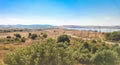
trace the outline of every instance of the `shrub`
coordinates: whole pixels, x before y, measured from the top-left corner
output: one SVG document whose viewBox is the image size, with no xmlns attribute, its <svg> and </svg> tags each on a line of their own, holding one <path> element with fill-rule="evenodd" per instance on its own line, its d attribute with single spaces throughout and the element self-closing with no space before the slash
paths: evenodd
<svg viewBox="0 0 120 65">
<path fill-rule="evenodd" d="M 90 65 L 92 63 L 91 59 L 92 55 L 89 53 L 85 53 L 87 54 L 82 54 L 78 55 L 78 57 L 76 59 L 79 63 L 85 65 L 83 64 L 87 65 Z"/>
<path fill-rule="evenodd" d="M 47 34 L 45 33 L 43 34 L 42 35 L 43 38 L 47 38 Z"/>
<path fill-rule="evenodd" d="M 30 38 L 34 40 L 38 37 L 37 34 L 31 34 Z"/>
<path fill-rule="evenodd" d="M 69 40 L 70 36 L 66 35 L 60 35 L 57 39 L 58 42 L 70 42 L 70 38 Z"/>
<path fill-rule="evenodd" d="M 11 36 L 7 36 L 6 38 L 11 38 Z"/>
<path fill-rule="evenodd" d="M 93 58 L 93 63 L 96 65 L 115 65 L 115 61 L 117 60 L 117 53 L 113 51 L 109 50 L 102 50 L 104 51 L 97 52 Z"/>
<path fill-rule="evenodd" d="M 56 40 L 54 40 L 50 38 L 51 39 L 42 40 L 44 41 L 37 42 L 29 46 L 22 48 L 15 50 L 17 51 L 11 52 L 5 55 L 4 60 L 5 64 L 8 65 L 76 65 L 80 64 L 87 65 L 116 65 L 115 62 L 117 61 L 119 62 L 119 49 L 116 45 L 113 49 L 107 48 L 105 44 L 101 45 L 99 45 L 99 47 L 95 44 L 90 45 L 91 42 L 82 40 L 79 41 L 75 41 L 75 44 L 74 44 L 70 46 L 67 45 L 68 42 L 56 42 Z"/>
<path fill-rule="evenodd" d="M 26 42 L 26 38 L 24 37 L 22 37 L 21 40 L 21 42 Z"/>
<path fill-rule="evenodd" d="M 21 38 L 21 35 L 19 34 L 15 34 L 13 35 L 17 38 Z"/>
<path fill-rule="evenodd" d="M 21 38 L 15 38 L 15 41 L 21 41 Z"/>
<path fill-rule="evenodd" d="M 92 40 L 91 43 L 97 43 L 97 41 L 96 40 Z"/>
<path fill-rule="evenodd" d="M 73 52 L 71 48 L 64 48 L 58 47 L 56 42 L 55 41 L 50 39 L 50 40 L 45 41 L 40 43 L 37 43 L 31 46 L 25 48 L 19 49 L 16 51 L 6 54 L 6 55 L 4 59 L 5 64 L 14 65 L 74 65 L 74 59 L 72 55 Z"/>
<path fill-rule="evenodd" d="M 45 33 L 41 32 L 41 36 L 42 35 Z"/>
<path fill-rule="evenodd" d="M 113 50 L 118 53 L 118 57 L 120 57 L 120 46 L 116 46 Z"/>
<path fill-rule="evenodd" d="M 30 32 L 28 35 L 28 38 L 30 38 L 32 34 Z"/>
<path fill-rule="evenodd" d="M 119 41 L 120 39 L 120 31 L 116 31 L 118 32 L 107 33 L 105 34 L 105 38 L 108 40 L 115 41 Z"/>
</svg>

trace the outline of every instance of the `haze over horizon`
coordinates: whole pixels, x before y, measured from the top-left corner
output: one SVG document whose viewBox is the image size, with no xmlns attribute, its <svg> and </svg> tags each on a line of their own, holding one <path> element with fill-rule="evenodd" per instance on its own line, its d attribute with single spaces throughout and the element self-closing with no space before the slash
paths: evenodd
<svg viewBox="0 0 120 65">
<path fill-rule="evenodd" d="M 5 25 L 11 25 L 22 24 L 26 25 L 35 24 L 42 24 L 59 25 L 92 25 L 111 26 L 120 25 L 120 0 L 0 0 L 0 25 L 4 24 Z"/>
</svg>

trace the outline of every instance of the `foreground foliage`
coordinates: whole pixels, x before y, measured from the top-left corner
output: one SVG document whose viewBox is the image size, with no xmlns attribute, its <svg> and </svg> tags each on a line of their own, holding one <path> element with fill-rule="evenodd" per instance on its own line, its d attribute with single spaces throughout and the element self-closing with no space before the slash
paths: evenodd
<svg viewBox="0 0 120 65">
<path fill-rule="evenodd" d="M 113 51 L 109 50 L 105 50 L 101 51 L 95 54 L 94 58 L 93 59 L 95 65 L 115 65 L 115 63 L 117 59 L 117 53 Z"/>
<path fill-rule="evenodd" d="M 119 50 L 120 50 L 119 46 L 115 46 L 109 47 L 110 46 L 102 43 L 97 44 L 99 43 L 90 43 L 93 41 L 83 41 L 85 40 L 76 41 L 71 45 L 69 46 L 67 43 L 69 42 L 59 42 L 53 39 L 47 39 L 47 40 L 37 43 L 35 43 L 32 45 L 25 48 L 17 49 L 16 51 L 9 53 L 5 55 L 4 62 L 9 65 L 74 65 L 78 64 L 95 65 L 116 65 L 115 62 L 115 61 L 119 61 L 118 58 L 120 57 L 119 54 Z"/>
</svg>

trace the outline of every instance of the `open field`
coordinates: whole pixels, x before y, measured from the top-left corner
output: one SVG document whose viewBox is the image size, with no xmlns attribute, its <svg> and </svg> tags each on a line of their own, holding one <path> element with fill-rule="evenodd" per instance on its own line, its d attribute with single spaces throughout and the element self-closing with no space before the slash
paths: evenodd
<svg viewBox="0 0 120 65">
<path fill-rule="evenodd" d="M 52 38 L 56 39 L 59 35 L 64 34 L 70 35 L 72 37 L 77 38 L 73 36 L 75 36 L 80 37 L 77 39 L 88 38 L 98 38 L 103 39 L 104 38 L 102 33 L 94 32 L 91 31 L 87 32 L 89 31 L 84 31 L 72 30 L 58 29 L 49 29 L 51 30 L 47 29 L 49 30 L 34 30 L 36 31 L 33 30 L 29 31 L 15 32 L 8 32 L 0 33 L 0 38 L 6 38 L 8 36 L 14 37 L 14 33 L 15 35 L 16 33 L 21 35 L 21 36 L 26 38 L 27 39 L 26 42 L 22 43 L 15 43 L 5 44 L 1 42 L 0 43 L 0 59 L 3 59 L 4 54 L 8 52 L 12 51 L 17 48 L 20 47 L 28 46 L 29 45 L 33 42 L 35 42 L 30 39 L 28 39 L 28 34 L 31 33 L 37 34 L 40 35 L 42 33 L 46 33 L 48 36 L 48 38 Z"/>
<path fill-rule="evenodd" d="M 49 38 L 51 38 L 57 40 L 59 36 L 64 34 L 70 36 L 70 46 L 74 48 L 75 43 L 77 43 L 74 41 L 79 41 L 79 43 L 82 43 L 82 41 L 87 42 L 88 42 L 89 45 L 92 45 L 92 43 L 94 47 L 95 46 L 98 48 L 102 46 L 103 45 L 104 47 L 104 42 L 106 47 L 107 45 L 107 48 L 111 48 L 117 43 L 108 41 L 105 40 L 105 33 L 102 33 L 94 31 L 84 31 L 76 30 L 60 29 L 45 29 L 41 30 L 35 29 L 37 30 L 33 29 L 35 30 L 30 29 L 32 30 L 17 31 L 7 32 L 0 32 L 0 63 L 3 64 L 4 64 L 3 60 L 5 56 L 3 56 L 7 53 L 11 52 L 15 52 L 15 50 L 21 48 L 25 48 L 29 46 L 33 45 L 38 42 L 39 43 L 44 41 Z M 37 38 L 33 39 L 30 37 L 28 36 L 33 35 L 35 35 L 33 34 L 37 35 Z M 44 34 L 47 34 L 47 37 L 43 37 Z M 18 36 L 15 35 L 17 34 Z M 97 44 L 93 44 L 94 43 L 95 43 Z M 20 34 L 20 38 L 19 36 Z M 23 38 L 23 42 L 22 40 Z M 25 42 L 24 40 L 25 38 Z"/>
</svg>

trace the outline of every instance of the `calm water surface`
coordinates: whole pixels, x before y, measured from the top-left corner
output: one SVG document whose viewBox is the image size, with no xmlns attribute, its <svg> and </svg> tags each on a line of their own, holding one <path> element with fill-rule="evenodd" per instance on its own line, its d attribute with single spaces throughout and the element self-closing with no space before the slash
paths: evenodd
<svg viewBox="0 0 120 65">
<path fill-rule="evenodd" d="M 78 30 L 87 30 L 88 32 L 88 30 L 92 31 L 103 32 L 109 32 L 120 31 L 120 29 L 114 29 L 102 28 L 101 29 L 95 28 L 68 28 L 66 29 Z"/>
</svg>

